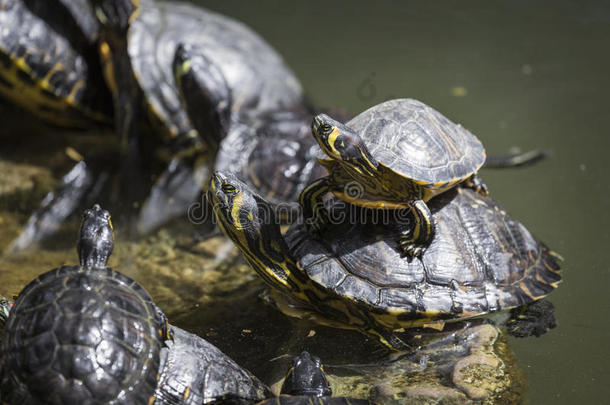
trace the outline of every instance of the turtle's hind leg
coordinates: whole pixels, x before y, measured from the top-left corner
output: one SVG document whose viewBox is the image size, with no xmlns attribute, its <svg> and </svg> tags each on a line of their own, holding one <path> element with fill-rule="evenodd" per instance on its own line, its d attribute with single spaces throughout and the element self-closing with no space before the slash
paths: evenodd
<svg viewBox="0 0 610 405">
<path fill-rule="evenodd" d="M 475 174 L 471 176 L 463 182 L 462 181 L 462 186 L 472 189 L 484 197 L 487 197 L 489 193 L 488 188 L 482 180 Z"/>
</svg>

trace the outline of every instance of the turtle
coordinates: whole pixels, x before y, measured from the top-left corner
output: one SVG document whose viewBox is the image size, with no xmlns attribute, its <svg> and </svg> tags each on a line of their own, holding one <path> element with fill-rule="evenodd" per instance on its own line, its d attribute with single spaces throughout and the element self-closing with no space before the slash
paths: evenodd
<svg viewBox="0 0 610 405">
<path fill-rule="evenodd" d="M 434 238 L 435 223 L 426 203 L 435 196 L 459 184 L 465 184 L 475 189 L 483 195 L 487 195 L 487 188 L 475 174 L 486 160 L 485 148 L 474 135 L 460 125 L 455 124 L 430 106 L 413 99 L 393 99 L 371 107 L 344 124 L 325 114 L 316 115 L 312 124 L 312 134 L 327 157 L 320 160 L 330 174 L 313 182 L 301 192 L 300 199 L 305 217 L 314 232 L 324 226 L 328 220 L 321 198 L 327 191 L 348 202 L 366 207 L 391 209 L 408 208 L 413 216 L 414 224 L 399 237 L 403 251 L 410 256 L 419 256 Z"/>
<path fill-rule="evenodd" d="M 209 403 L 226 397 L 255 402 L 272 395 L 265 385 L 204 339 L 169 324 L 164 314 L 144 288 L 131 278 L 105 265 L 113 249 L 112 223 L 108 212 L 97 205 L 84 213 L 78 245 L 80 266 L 60 266 L 43 274 L 28 284 L 18 295 L 8 316 L 0 351 L 0 394 L 5 404 L 77 404 L 84 403 L 127 404 L 198 404 Z"/>
<path fill-rule="evenodd" d="M 244 71 L 241 80 L 237 81 L 230 69 L 224 69 L 226 73 L 221 72 L 222 63 L 229 66 L 234 65 L 234 57 L 218 52 L 216 65 L 206 57 L 201 45 L 181 46 L 177 50 L 174 62 L 174 72 L 183 103 L 191 121 L 208 145 L 212 145 L 217 150 L 214 160 L 214 170 L 231 171 L 238 174 L 273 203 L 284 208 L 284 218 L 293 217 L 298 208 L 297 200 L 301 190 L 312 181 L 324 175 L 325 171 L 316 161 L 317 146 L 310 135 L 310 125 L 315 109 L 304 95 L 293 73 L 276 57 L 264 53 L 266 63 L 262 62 L 259 51 L 257 58 L 251 57 L 245 59 L 239 71 Z M 347 116 L 343 111 L 334 110 L 338 115 Z M 218 89 L 226 89 L 225 94 Z"/>
<path fill-rule="evenodd" d="M 307 405 L 311 404 L 328 405 L 371 405 L 371 402 L 367 400 L 343 397 L 332 397 L 332 390 L 326 376 L 319 357 L 313 356 L 308 351 L 302 351 L 300 355 L 296 356 L 292 359 L 292 365 L 287 374 L 282 385 L 280 397 L 268 399 L 258 403 L 258 405 Z"/>
<path fill-rule="evenodd" d="M 215 172 L 207 193 L 219 227 L 239 248 L 247 262 L 276 293 L 279 303 L 288 302 L 293 306 L 299 306 L 325 324 L 355 329 L 378 338 L 384 345 L 397 350 L 408 349 L 408 345 L 397 334 L 406 328 L 440 325 L 528 304 L 545 296 L 556 288 L 561 279 L 558 255 L 533 237 L 524 226 L 510 217 L 499 204 L 469 188 L 461 187 L 449 190 L 430 201 L 432 215 L 437 224 L 437 235 L 421 258 L 404 257 L 397 239 L 410 215 L 403 210 L 370 209 L 349 204 L 335 198 L 328 212 L 333 222 L 323 233 L 310 233 L 304 220 L 295 221 L 283 236 L 272 206 L 233 174 Z"/>
<path fill-rule="evenodd" d="M 123 139 L 127 156 L 136 156 L 147 141 L 148 133 L 140 124 L 144 116 L 151 117 L 167 148 L 166 159 L 170 162 L 153 187 L 140 215 L 137 226 L 140 233 L 147 233 L 176 213 L 184 213 L 208 182 L 219 141 L 225 134 L 233 118 L 239 115 L 255 115 L 265 111 L 301 103 L 303 92 L 299 82 L 274 49 L 252 30 L 240 22 L 189 3 L 145 0 L 92 0 L 102 27 L 100 52 L 107 82 L 113 90 L 117 130 Z M 197 113 L 187 114 L 196 102 L 182 103 L 178 87 L 183 88 L 185 96 L 196 99 Z M 128 157 L 125 172 L 134 172 L 136 159 Z M 186 76 L 175 72 L 193 72 Z M 195 81 L 189 82 L 191 76 Z"/>
<path fill-rule="evenodd" d="M 28 0 L 4 0 L 0 9 L 0 26 L 4 27 L 0 35 L 0 95 L 34 114 L 49 123 L 60 126 L 80 129 L 109 126 L 112 121 L 112 114 L 110 94 L 102 76 L 95 43 L 98 28 L 95 24 L 91 8 L 82 0 L 72 3 L 65 0 L 51 0 L 43 2 Z"/>
</svg>

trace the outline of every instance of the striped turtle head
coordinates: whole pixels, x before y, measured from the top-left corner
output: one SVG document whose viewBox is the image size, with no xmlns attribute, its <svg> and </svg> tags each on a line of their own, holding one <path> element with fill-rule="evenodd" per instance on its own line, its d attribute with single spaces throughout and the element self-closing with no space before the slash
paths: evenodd
<svg viewBox="0 0 610 405">
<path fill-rule="evenodd" d="M 368 150 L 363 140 L 356 132 L 346 125 L 332 118 L 325 114 L 320 114 L 313 118 L 312 129 L 312 134 L 322 149 L 330 158 L 354 167 L 360 168 L 366 172 L 374 172 L 377 166 L 377 163 Z"/>
<path fill-rule="evenodd" d="M 292 279 L 296 266 L 281 233 L 280 224 L 274 212 L 274 207 L 253 191 L 233 174 L 216 172 L 212 177 L 208 191 L 208 202 L 212 207 L 219 227 L 227 237 L 231 239 L 241 251 L 245 259 L 264 281 L 273 288 L 286 293 L 291 293 L 298 283 Z"/>
<path fill-rule="evenodd" d="M 173 62 L 173 69 L 175 80 L 180 92 L 190 120 L 197 131 L 206 144 L 216 150 L 218 149 L 221 141 L 229 132 L 232 112 L 232 95 L 230 87 L 224 76 L 222 69 L 205 55 L 207 48 L 184 44 L 179 44 L 176 49 Z"/>
<path fill-rule="evenodd" d="M 85 268 L 104 268 L 113 249 L 113 228 L 109 212 L 103 209 L 96 203 L 91 209 L 85 210 L 82 220 L 77 248 L 80 265 Z"/>
<path fill-rule="evenodd" d="M 295 356 L 292 361 L 292 366 L 287 375 L 282 386 L 281 393 L 284 394 L 302 396 L 331 396 L 332 392 L 319 358 L 315 356 L 310 355 L 307 351 L 303 351 L 299 356 Z"/>
<path fill-rule="evenodd" d="M 279 229 L 279 225 L 275 220 L 275 216 L 271 205 L 261 197 L 250 189 L 250 187 L 231 173 L 216 172 L 212 177 L 208 191 L 208 200 L 212 207 L 219 226 L 225 234 L 243 250 L 250 250 L 250 246 L 257 245 L 259 240 L 274 227 Z"/>
</svg>

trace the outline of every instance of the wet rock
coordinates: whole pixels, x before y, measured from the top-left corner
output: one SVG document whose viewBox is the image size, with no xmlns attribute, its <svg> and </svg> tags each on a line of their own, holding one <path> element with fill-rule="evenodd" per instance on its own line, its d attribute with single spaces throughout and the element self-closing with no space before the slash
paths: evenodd
<svg viewBox="0 0 610 405">
<path fill-rule="evenodd" d="M 396 359 L 388 359 L 377 364 L 350 366 L 346 367 L 359 375 L 343 376 L 329 376 L 336 396 L 349 394 L 361 398 L 367 398 L 378 404 L 406 404 L 519 403 L 522 399 L 522 376 L 500 330 L 490 324 L 481 323 L 459 329 L 434 333 L 426 332 L 417 336 L 420 348 L 411 354 L 400 356 Z"/>
</svg>

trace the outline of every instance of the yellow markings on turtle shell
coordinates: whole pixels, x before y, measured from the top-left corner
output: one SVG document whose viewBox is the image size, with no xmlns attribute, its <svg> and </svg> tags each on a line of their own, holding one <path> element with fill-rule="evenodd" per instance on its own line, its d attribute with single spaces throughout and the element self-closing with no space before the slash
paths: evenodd
<svg viewBox="0 0 610 405">
<path fill-rule="evenodd" d="M 525 282 L 520 282 L 519 285 L 520 289 L 527 295 L 534 300 L 536 297 L 529 289 L 524 283 Z"/>
<path fill-rule="evenodd" d="M 381 209 L 401 209 L 409 207 L 408 203 L 395 202 L 379 200 L 370 200 L 361 198 L 357 198 L 351 197 L 347 194 L 341 191 L 337 191 L 333 190 L 332 193 L 336 196 L 342 200 L 352 204 L 368 208 Z"/>
<path fill-rule="evenodd" d="M 84 158 L 77 150 L 72 147 L 68 146 L 65 150 L 65 154 L 72 160 L 76 162 L 80 162 L 80 161 L 84 160 Z"/>
<path fill-rule="evenodd" d="M 153 405 L 156 400 L 156 396 L 154 395 L 149 398 L 148 405 Z"/>
<path fill-rule="evenodd" d="M 184 390 L 183 398 L 186 399 L 189 397 L 190 393 L 190 387 L 186 387 L 185 392 Z"/>
<path fill-rule="evenodd" d="M 114 230 L 113 224 L 111 220 L 111 218 L 109 215 L 108 220 L 108 224 L 111 230 Z M 114 238 L 114 235 L 113 236 Z"/>
<path fill-rule="evenodd" d="M 135 8 L 134 12 L 133 12 L 128 21 L 130 24 L 137 19 L 138 16 L 140 11 L 140 0 L 132 0 L 131 2 L 132 4 Z"/>
<path fill-rule="evenodd" d="M 99 47 L 100 56 L 102 67 L 102 72 L 106 82 L 111 92 L 115 93 L 118 89 L 114 72 L 114 66 L 112 57 L 112 53 L 110 47 L 107 42 L 102 42 Z"/>
</svg>

